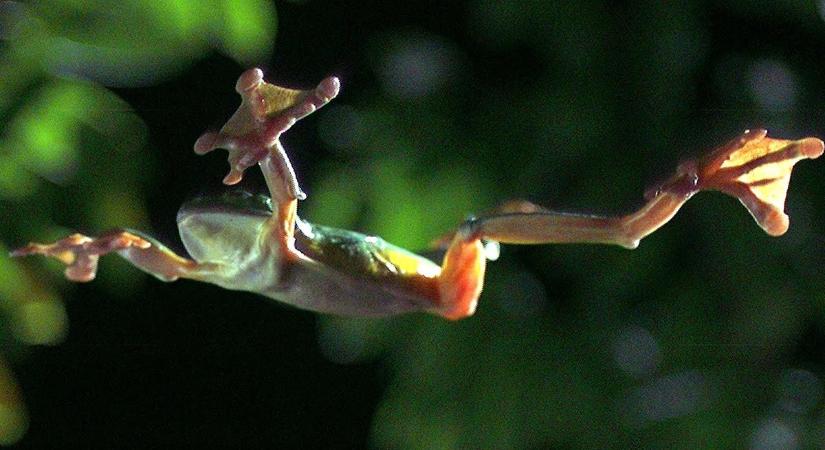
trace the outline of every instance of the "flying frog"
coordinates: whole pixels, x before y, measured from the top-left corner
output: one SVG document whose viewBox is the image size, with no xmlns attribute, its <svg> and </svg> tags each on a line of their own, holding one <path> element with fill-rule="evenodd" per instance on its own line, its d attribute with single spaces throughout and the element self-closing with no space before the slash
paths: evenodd
<svg viewBox="0 0 825 450">
<path fill-rule="evenodd" d="M 687 200 L 702 190 L 716 190 L 738 198 L 766 233 L 777 236 L 786 232 L 789 223 L 783 209 L 792 166 L 800 160 L 818 158 L 823 152 L 823 142 L 815 138 L 788 140 L 769 138 L 765 130 L 750 130 L 703 157 L 680 165 L 668 180 L 645 194 L 645 204 L 627 215 L 608 217 L 554 212 L 525 201 L 509 201 L 488 213 L 466 221 L 444 241 L 444 254 L 441 265 L 370 235 L 308 223 L 297 216 L 297 203 L 305 198 L 279 137 L 299 120 L 325 105 L 339 93 L 339 79 L 330 76 L 311 90 L 292 90 L 265 82 L 261 69 L 249 69 L 240 76 L 235 87 L 243 102 L 220 131 L 203 133 L 193 147 L 201 155 L 219 148 L 228 150 L 230 170 L 223 183 L 230 186 L 239 182 L 247 169 L 257 164 L 264 175 L 270 197 L 238 193 L 192 200 L 181 207 L 176 220 L 188 257 L 177 254 L 143 232 L 124 229 L 112 230 L 94 238 L 75 234 L 51 244 L 32 243 L 11 253 L 15 256 L 41 254 L 56 258 L 66 264 L 65 277 L 84 283 L 95 278 L 99 256 L 115 252 L 138 268 L 166 282 L 184 278 L 216 284 L 227 289 L 249 291 L 307 310 L 353 316 L 384 316 L 421 310 L 453 320 L 473 315 L 482 287 L 487 259 L 494 259 L 498 244 L 598 243 L 619 245 L 629 249 L 670 220 Z"/>
</svg>

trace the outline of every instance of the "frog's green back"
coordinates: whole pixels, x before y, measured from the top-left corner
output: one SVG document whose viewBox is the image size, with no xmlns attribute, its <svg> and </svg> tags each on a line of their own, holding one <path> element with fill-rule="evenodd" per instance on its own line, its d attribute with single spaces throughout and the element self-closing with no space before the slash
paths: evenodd
<svg viewBox="0 0 825 450">
<path fill-rule="evenodd" d="M 327 269 L 354 280 L 376 282 L 433 299 L 436 295 L 436 280 L 440 272 L 440 267 L 430 260 L 387 242 L 380 238 L 346 230 L 314 224 L 298 219 L 295 232 L 296 248 L 305 255 Z M 254 256 L 258 237 L 265 223 L 272 214 L 272 204 L 269 197 L 241 192 L 230 192 L 217 196 L 196 198 L 185 203 L 178 214 L 178 223 L 182 240 L 191 256 L 199 261 L 226 262 L 230 263 Z"/>
<path fill-rule="evenodd" d="M 301 220 L 298 226 L 298 232 L 296 236 L 297 246 L 309 256 L 328 265 L 342 268 L 342 270 L 368 274 L 374 276 L 392 276 L 417 273 L 422 274 L 433 273 L 437 274 L 439 270 L 438 265 L 423 257 L 387 242 L 381 238 L 347 230 L 313 224 Z"/>
</svg>

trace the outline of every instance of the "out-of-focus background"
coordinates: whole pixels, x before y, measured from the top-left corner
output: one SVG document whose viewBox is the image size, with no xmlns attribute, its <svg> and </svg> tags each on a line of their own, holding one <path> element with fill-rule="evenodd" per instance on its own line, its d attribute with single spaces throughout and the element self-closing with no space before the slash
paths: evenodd
<svg viewBox="0 0 825 450">
<path fill-rule="evenodd" d="M 108 1 L 0 1 L 0 443 L 34 447 L 76 444 L 91 447 L 167 444 L 257 446 L 415 448 L 809 448 L 825 445 L 825 274 L 825 167 L 821 161 L 800 163 L 792 180 L 787 207 L 793 225 L 779 240 L 765 236 L 735 199 L 701 193 L 675 219 L 632 251 L 603 246 L 505 247 L 501 259 L 492 264 L 476 316 L 454 323 L 421 314 L 386 320 L 340 319 L 295 310 L 259 297 L 186 281 L 164 285 L 112 257 L 102 259 L 98 280 L 83 286 L 64 281 L 60 265 L 43 259 L 11 260 L 5 252 L 30 240 L 49 241 L 77 230 L 91 234 L 119 225 L 142 229 L 180 248 L 173 218 L 183 200 L 216 189 L 227 168 L 222 153 L 198 158 L 190 149 L 200 132 L 220 126 L 238 104 L 234 80 L 248 66 L 262 66 L 271 82 L 305 88 L 334 73 L 344 82 L 340 98 L 294 128 L 284 139 L 308 197 L 299 211 L 308 220 L 372 233 L 417 250 L 470 214 L 509 198 L 525 198 L 558 210 L 619 214 L 640 205 L 644 189 L 667 175 L 679 160 L 715 146 L 751 127 L 766 127 L 777 137 L 825 136 L 825 1 L 455 1 L 363 1 L 357 2 L 234 0 Z M 263 190 L 260 174 L 250 173 L 245 189 Z"/>
</svg>

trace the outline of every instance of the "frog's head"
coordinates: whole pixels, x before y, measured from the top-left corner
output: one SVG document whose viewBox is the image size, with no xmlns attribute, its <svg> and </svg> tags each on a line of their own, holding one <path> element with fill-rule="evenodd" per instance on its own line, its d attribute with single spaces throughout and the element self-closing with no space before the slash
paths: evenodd
<svg viewBox="0 0 825 450">
<path fill-rule="evenodd" d="M 199 262 L 211 262 L 234 263 L 247 260 L 258 252 L 258 241 L 262 228 L 272 213 L 271 201 L 268 197 L 240 191 L 235 191 L 216 196 L 199 197 L 185 203 L 178 212 L 177 222 L 181 238 L 186 249 L 193 259 Z"/>
</svg>

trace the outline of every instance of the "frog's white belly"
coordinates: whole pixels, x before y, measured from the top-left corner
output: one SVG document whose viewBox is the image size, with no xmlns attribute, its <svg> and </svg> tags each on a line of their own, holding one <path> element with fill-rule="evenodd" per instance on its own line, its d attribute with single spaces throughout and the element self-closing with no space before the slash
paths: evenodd
<svg viewBox="0 0 825 450">
<path fill-rule="evenodd" d="M 391 283 L 385 283 L 370 278 L 368 274 L 347 271 L 306 258 L 299 261 L 284 262 L 278 240 L 266 230 L 268 216 L 256 212 L 242 213 L 238 211 L 190 209 L 178 216 L 178 225 L 181 238 L 188 253 L 198 264 L 215 264 L 215 270 L 204 275 L 204 280 L 227 289 L 253 292 L 304 309 L 335 314 L 359 316 L 382 316 L 429 309 L 435 306 L 434 300 L 416 292 Z"/>
</svg>

